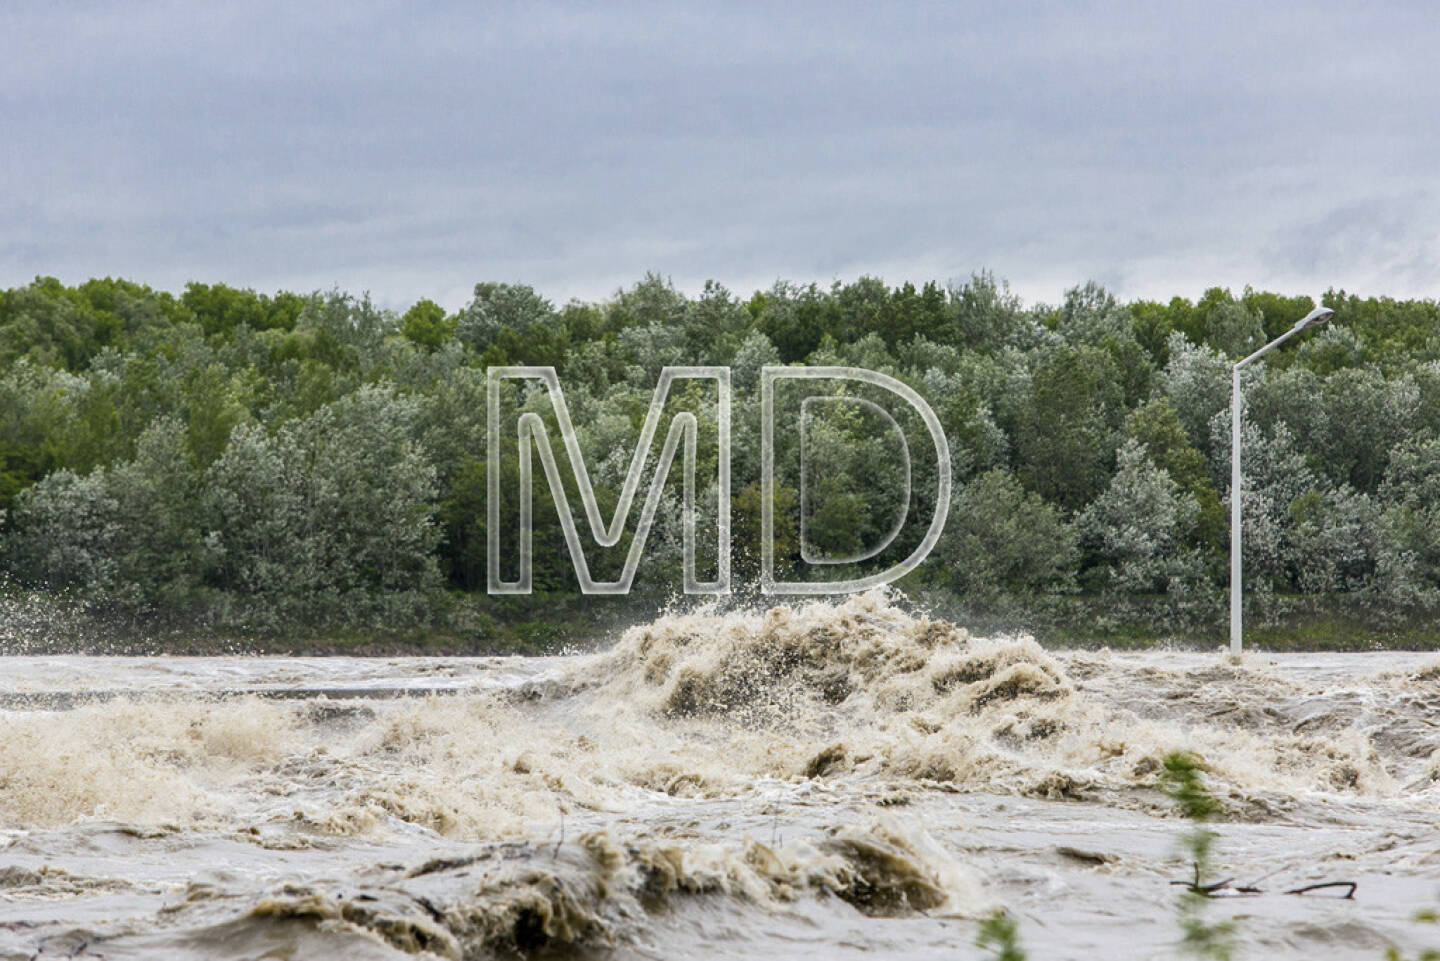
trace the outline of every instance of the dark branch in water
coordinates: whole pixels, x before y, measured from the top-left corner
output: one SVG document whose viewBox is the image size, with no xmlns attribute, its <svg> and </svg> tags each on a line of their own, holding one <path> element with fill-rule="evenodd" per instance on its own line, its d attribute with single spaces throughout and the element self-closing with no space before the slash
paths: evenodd
<svg viewBox="0 0 1440 961">
<path fill-rule="evenodd" d="M 1267 893 L 1264 889 L 1251 885 L 1234 885 L 1234 878 L 1203 885 L 1199 883 L 1197 865 L 1197 877 L 1194 881 L 1173 880 L 1168 883 L 1173 886 L 1184 886 L 1189 893 L 1209 898 L 1255 896 Z M 1334 888 L 1347 888 L 1341 899 L 1354 900 L 1359 882 L 1339 880 L 1314 883 L 1283 891 L 1284 895 L 1303 895 L 1316 891 Z"/>
<path fill-rule="evenodd" d="M 1313 891 L 1331 888 L 1344 887 L 1348 889 L 1341 899 L 1353 900 L 1358 886 L 1357 882 L 1349 881 L 1327 881 L 1308 885 L 1285 891 L 1286 895 L 1303 895 Z"/>
</svg>

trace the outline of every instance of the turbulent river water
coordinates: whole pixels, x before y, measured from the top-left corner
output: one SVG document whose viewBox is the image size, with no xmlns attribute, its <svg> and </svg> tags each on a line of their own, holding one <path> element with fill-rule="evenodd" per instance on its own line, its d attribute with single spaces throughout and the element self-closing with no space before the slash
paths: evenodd
<svg viewBox="0 0 1440 961">
<path fill-rule="evenodd" d="M 1177 957 L 1176 881 L 1189 876 L 1178 843 L 1188 828 L 1159 784 L 1164 755 L 1183 748 L 1201 757 L 1224 812 L 1214 828 L 1218 875 L 1257 893 L 1209 902 L 1207 917 L 1236 920 L 1241 958 L 1380 958 L 1391 943 L 1410 953 L 1440 942 L 1440 929 L 1410 920 L 1440 900 L 1440 659 L 1397 653 L 1249 655 L 1238 661 L 1196 652 L 1047 652 L 1028 639 L 983 639 L 869 596 L 760 613 L 685 613 L 629 630 L 604 652 L 556 658 L 0 658 L 0 958 L 362 959 L 527 957 L 760 958 L 975 958 L 976 920 L 1003 906 L 1016 920 L 1032 959 Z M 1283 892 L 1332 879 L 1357 882 L 1353 900 L 1334 887 L 1299 896 Z"/>
</svg>

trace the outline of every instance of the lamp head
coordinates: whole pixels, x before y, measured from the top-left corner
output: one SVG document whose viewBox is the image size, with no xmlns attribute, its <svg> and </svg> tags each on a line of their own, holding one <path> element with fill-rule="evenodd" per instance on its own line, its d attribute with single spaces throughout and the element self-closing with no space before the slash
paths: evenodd
<svg viewBox="0 0 1440 961">
<path fill-rule="evenodd" d="M 1294 325 L 1296 330 L 1303 330 L 1309 327 L 1325 323 L 1335 312 L 1329 308 L 1321 307 L 1313 310 L 1300 320 Z"/>
</svg>

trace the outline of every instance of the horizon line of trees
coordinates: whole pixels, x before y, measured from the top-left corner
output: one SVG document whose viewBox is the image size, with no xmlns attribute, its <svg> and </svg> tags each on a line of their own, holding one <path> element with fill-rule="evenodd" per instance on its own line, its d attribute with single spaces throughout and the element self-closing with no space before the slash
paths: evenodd
<svg viewBox="0 0 1440 961">
<path fill-rule="evenodd" d="M 482 282 L 455 313 L 425 299 L 399 313 L 339 291 L 271 294 L 194 282 L 178 295 L 107 277 L 68 287 L 52 277 L 0 292 L 0 579 L 27 589 L 75 594 L 132 610 L 201 611 L 213 619 L 275 628 L 299 620 L 423 621 L 441 616 L 447 597 L 486 591 L 486 366 L 556 366 L 606 518 L 614 506 L 662 366 L 724 364 L 734 375 L 733 559 L 737 585 L 755 578 L 760 506 L 757 380 L 764 364 L 840 364 L 882 371 L 914 387 L 935 409 L 952 447 L 953 496 L 946 531 L 928 561 L 901 583 L 979 601 L 1076 594 L 1161 598 L 1178 617 L 1217 617 L 1226 581 L 1230 363 L 1288 328 L 1317 304 L 1308 297 L 1212 288 L 1196 300 L 1122 302 L 1094 282 L 1072 288 L 1059 305 L 1027 304 L 984 271 L 959 284 L 890 285 L 870 276 L 828 287 L 781 282 L 742 299 L 713 281 L 691 297 L 653 273 L 605 301 L 553 304 L 527 285 Z M 1327 327 L 1286 344 L 1246 375 L 1245 560 L 1249 585 L 1262 594 L 1345 594 L 1359 605 L 1428 610 L 1440 604 L 1440 305 L 1330 291 L 1321 300 L 1336 313 Z M 780 431 L 777 550 L 783 566 L 799 566 L 801 510 L 809 554 L 849 557 L 883 536 L 896 515 L 897 443 L 859 404 L 819 405 L 800 431 Z M 678 592 L 683 528 L 677 471 L 665 489 L 636 587 Z M 576 590 L 569 554 L 537 470 L 535 590 Z M 716 510 L 714 435 L 702 426 L 698 447 L 700 531 Z M 552 419 L 544 392 L 515 388 L 504 395 L 506 424 L 524 409 Z M 915 516 L 928 517 L 937 466 L 921 457 L 914 467 Z M 511 427 L 503 464 L 507 514 L 514 509 L 516 446 Z M 908 551 L 921 532 L 908 529 L 891 550 L 864 564 L 883 568 Z M 714 398 L 693 390 L 674 399 L 675 408 L 713 412 Z M 813 487 L 802 497 L 795 468 L 803 432 Z M 597 570 L 613 576 L 630 533 Z M 912 454 L 929 443 L 906 421 Z M 507 541 L 506 576 L 516 569 L 515 544 Z"/>
</svg>

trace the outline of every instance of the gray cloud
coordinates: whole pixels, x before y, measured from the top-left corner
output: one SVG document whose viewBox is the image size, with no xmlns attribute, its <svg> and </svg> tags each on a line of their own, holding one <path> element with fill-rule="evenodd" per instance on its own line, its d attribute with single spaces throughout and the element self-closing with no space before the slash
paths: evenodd
<svg viewBox="0 0 1440 961">
<path fill-rule="evenodd" d="M 1440 267 L 1440 210 L 1429 191 L 1416 191 L 1401 195 L 1371 197 L 1339 205 L 1314 220 L 1284 230 L 1269 251 L 1274 262 L 1299 274 L 1336 274 L 1355 270 L 1381 279 L 1389 287 L 1404 289 L 1430 288 L 1433 292 Z"/>
<path fill-rule="evenodd" d="M 191 278 L 304 289 L 342 285 L 398 307 L 427 294 L 456 307 L 477 279 L 526 280 L 555 298 L 600 296 L 655 269 L 692 289 L 711 276 L 741 291 L 773 282 L 880 274 L 892 280 L 960 277 L 989 266 L 1029 297 L 1055 300 L 1065 286 L 1096 276 L 1130 296 L 1193 295 L 1211 283 L 1434 296 L 1436 256 L 1432 186 L 1440 73 L 1431 56 L 1440 28 L 1425 5 L 1030 4 L 845 6 L 491 5 L 344 3 L 221 7 L 160 3 L 136 6 L 34 5 L 8 10 L 0 41 L 0 284 L 116 273 L 175 289 Z"/>
</svg>

